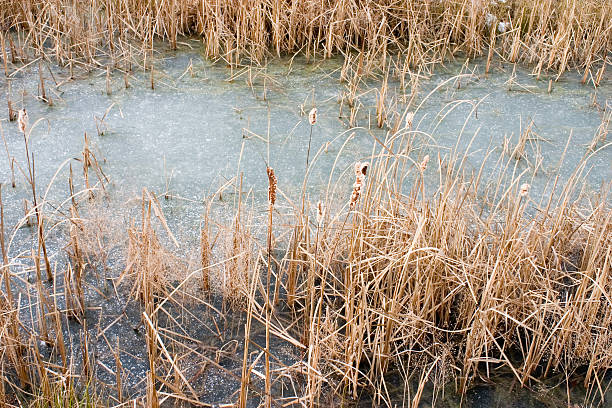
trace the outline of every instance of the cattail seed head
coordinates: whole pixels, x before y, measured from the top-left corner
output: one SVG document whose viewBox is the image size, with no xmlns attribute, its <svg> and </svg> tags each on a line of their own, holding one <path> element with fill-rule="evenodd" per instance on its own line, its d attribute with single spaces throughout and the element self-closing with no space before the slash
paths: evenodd
<svg viewBox="0 0 612 408">
<path fill-rule="evenodd" d="M 276 198 L 277 178 L 274 171 L 272 167 L 267 167 L 267 173 L 269 182 L 268 195 L 268 199 L 269 201 L 272 206 L 275 204 Z"/>
<path fill-rule="evenodd" d="M 369 164 L 368 162 L 359 162 L 355 163 L 355 173 L 357 178 L 361 177 L 365 177 L 367 175 L 367 171 Z"/>
<path fill-rule="evenodd" d="M 309 113 L 309 122 L 311 126 L 315 124 L 317 120 L 317 108 L 313 108 Z"/>
<path fill-rule="evenodd" d="M 361 194 L 362 187 L 366 177 L 369 164 L 368 162 L 357 162 L 354 167 L 355 171 L 355 182 L 353 186 L 353 190 L 351 196 L 350 204 L 350 208 L 353 209 L 356 205 L 359 198 Z"/>
<path fill-rule="evenodd" d="M 324 218 L 325 211 L 323 205 L 321 201 L 318 201 L 317 204 L 317 214 L 316 221 L 317 219 L 317 224 L 321 224 Z"/>
<path fill-rule="evenodd" d="M 412 128 L 414 116 L 414 112 L 411 111 L 406 114 L 405 122 L 405 126 L 409 128 Z"/>
<path fill-rule="evenodd" d="M 521 185 L 519 195 L 522 198 L 528 195 L 530 189 L 530 185 L 527 183 L 525 183 Z"/>
<path fill-rule="evenodd" d="M 428 163 L 430 159 L 429 155 L 425 155 L 422 161 L 421 160 L 420 166 L 421 172 L 424 172 L 426 170 Z"/>
<path fill-rule="evenodd" d="M 20 132 L 24 133 L 25 134 L 28 124 L 28 115 L 25 108 L 19 110 L 18 117 L 18 125 Z"/>
<path fill-rule="evenodd" d="M 350 204 L 350 208 L 353 209 L 357 203 L 361 194 L 362 182 L 360 179 L 357 179 L 353 186 L 353 190 L 351 196 Z"/>
</svg>

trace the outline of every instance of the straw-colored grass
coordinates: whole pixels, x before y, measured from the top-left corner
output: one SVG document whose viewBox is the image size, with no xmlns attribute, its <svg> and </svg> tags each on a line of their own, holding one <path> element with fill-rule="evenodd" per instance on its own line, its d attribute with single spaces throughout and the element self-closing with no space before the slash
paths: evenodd
<svg viewBox="0 0 612 408">
<path fill-rule="evenodd" d="M 601 64 L 611 46 L 610 24 L 612 8 L 609 2 L 594 0 L 543 1 L 519 0 L 511 2 L 456 0 L 413 0 L 398 3 L 388 0 L 302 1 L 298 2 L 263 0 L 237 1 L 200 0 L 154 2 L 139 0 L 118 1 L 114 0 L 75 1 L 69 0 L 5 0 L 0 8 L 0 25 L 5 33 L 3 37 L 11 64 L 28 60 L 27 50 L 32 49 L 46 58 L 52 56 L 65 65 L 83 64 L 106 69 L 103 65 L 129 70 L 132 56 L 141 56 L 145 68 L 152 68 L 151 60 L 156 38 L 166 40 L 175 49 L 183 36 L 192 35 L 201 38 L 208 56 L 223 59 L 233 66 L 246 59 L 262 63 L 267 56 L 303 52 L 310 58 L 328 58 L 335 54 L 360 53 L 363 57 L 361 74 L 383 69 L 390 63 L 398 66 L 398 71 L 435 64 L 459 52 L 475 55 L 492 52 L 489 46 L 495 46 L 494 52 L 511 62 L 525 61 L 532 65 L 538 77 L 543 70 L 553 70 L 560 74 L 573 67 L 584 71 L 585 80 L 599 81 Z"/>
<path fill-rule="evenodd" d="M 267 246 L 240 222 L 246 211 L 239 202 L 234 225 L 227 225 L 229 252 L 221 262 L 203 264 L 187 274 L 174 290 L 165 279 L 172 265 L 179 265 L 153 228 L 152 216 L 158 217 L 157 228 L 165 231 L 170 247 L 173 239 L 153 194 L 143 192 L 140 228 L 130 227 L 125 277 L 118 280 L 128 283 L 137 302 L 144 304 L 143 318 L 149 363 L 146 382 L 147 406 L 157 406 L 161 400 L 196 401 L 198 393 L 181 363 L 181 354 L 203 359 L 204 355 L 192 353 L 179 328 L 166 329 L 157 316 L 171 313 L 163 307 L 167 302 L 185 310 L 192 301 L 205 303 L 210 290 L 223 292 L 231 304 L 244 306 L 248 317 L 242 372 L 235 373 L 241 406 L 258 394 L 270 405 L 274 403 L 274 385 L 280 377 L 305 375 L 305 383 L 296 397 L 311 407 L 319 404 L 321 396 L 336 392 L 354 398 L 364 386 L 385 401 L 385 374 L 399 368 L 421 372 L 420 386 L 407 397 L 416 406 L 428 381 L 456 378 L 459 392 L 465 391 L 476 376 L 488 377 L 501 366 L 509 369 L 524 386 L 542 377 L 583 367 L 585 384 L 595 389 L 612 362 L 612 284 L 610 272 L 612 260 L 612 216 L 607 185 L 596 195 L 580 194 L 587 157 L 561 187 L 553 177 L 548 194 L 533 196 L 529 185 L 519 177 L 481 182 L 482 171 L 467 176 L 462 167 L 465 157 L 460 154 L 433 163 L 427 155 L 416 161 L 381 147 L 366 162 L 354 165 L 355 187 L 343 177 L 321 196 L 311 222 L 299 221 L 309 216 L 296 206 L 294 213 L 284 214 L 274 227 L 291 231 L 302 228 L 304 233 L 293 235 L 285 263 L 276 261 L 272 249 L 272 200 L 269 206 Z M 1 343 L 6 377 L 12 389 L 30 386 L 40 390 L 42 399 L 53 399 L 58 369 L 20 329 L 11 327 L 15 314 L 10 297 L 2 302 Z M 37 283 L 42 317 L 37 333 L 61 333 L 62 322 L 50 316 L 61 315 L 44 287 Z M 271 337 L 280 337 L 304 354 L 300 366 L 277 368 Z M 73 212 L 70 253 L 73 271 L 84 271 L 80 242 L 87 242 Z M 220 288 L 207 287 L 200 301 L 186 288 L 190 278 L 199 289 L 203 268 L 226 277 Z M 247 357 L 254 349 L 263 354 L 265 389 L 259 389 L 253 381 L 255 363 Z M 404 128 L 380 142 L 386 146 L 406 146 L 411 133 Z M 71 371 L 70 345 L 47 336 L 61 351 L 64 370 Z M 265 324 L 266 344 L 256 344 L 249 334 L 255 321 Z M 440 184 L 435 192 L 425 189 L 423 172 L 437 171 Z M 11 259 L 4 262 L 5 297 L 12 294 L 9 279 Z M 278 205 L 275 188 L 284 182 L 272 174 L 270 195 Z M 120 360 L 116 367 L 118 392 L 113 398 L 122 398 Z M 513 166 L 517 161 L 502 152 L 500 166 Z M 74 293 L 74 309 L 82 308 L 82 294 Z M 289 318 L 280 312 L 287 305 L 292 311 Z M 281 292 L 271 284 L 280 276 Z M 296 264 L 292 283 L 288 268 Z M 64 288 L 75 288 L 69 279 Z M 288 299 L 289 285 L 296 286 Z M 406 183 L 413 188 L 399 190 Z"/>
</svg>

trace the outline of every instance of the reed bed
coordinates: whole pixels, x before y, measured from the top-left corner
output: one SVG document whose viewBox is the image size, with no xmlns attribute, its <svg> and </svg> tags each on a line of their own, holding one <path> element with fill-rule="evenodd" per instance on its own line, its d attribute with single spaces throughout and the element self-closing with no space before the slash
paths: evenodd
<svg viewBox="0 0 612 408">
<path fill-rule="evenodd" d="M 53 57 L 63 65 L 119 69 L 130 72 L 135 56 L 146 69 L 151 68 L 156 39 L 166 40 L 174 50 L 184 36 L 195 36 L 202 41 L 208 56 L 225 60 L 232 66 L 242 63 L 263 64 L 268 56 L 301 53 L 313 59 L 356 54 L 363 58 L 360 70 L 361 75 L 383 70 L 391 64 L 397 68 L 397 76 L 412 70 L 427 69 L 459 53 L 471 55 L 496 54 L 511 62 L 523 61 L 532 65 L 538 78 L 543 71 L 563 72 L 575 68 L 584 72 L 584 81 L 599 83 L 612 42 L 610 23 L 612 7 L 608 2 L 596 0 L 541 1 L 519 0 L 508 2 L 490 0 L 443 0 L 439 1 L 413 0 L 399 3 L 387 0 L 303 1 L 298 2 L 262 0 L 238 1 L 196 0 L 155 2 L 138 0 L 121 1 L 111 0 L 77 1 L 67 0 L 5 0 L 0 8 L 5 73 L 10 74 L 7 63 L 27 62 L 30 49 L 46 59 Z"/>
<path fill-rule="evenodd" d="M 374 161 L 367 182 L 358 174 L 348 205 L 351 211 L 328 216 L 323 228 L 312 225 L 309 234 L 318 238 L 316 244 L 298 243 L 300 258 L 314 261 L 301 262 L 304 277 L 298 285 L 295 313 L 308 313 L 302 319 L 310 324 L 310 333 L 326 333 L 302 339 L 309 356 L 308 364 L 326 373 L 317 383 L 337 378 L 339 388 L 356 398 L 361 387 L 370 387 L 384 399 L 384 376 L 392 366 L 414 365 L 427 373 L 434 369 L 458 380 L 458 390 L 465 391 L 475 376 L 488 377 L 494 369 L 506 365 L 524 386 L 538 378 L 585 366 L 585 384 L 598 379 L 610 368 L 611 310 L 610 306 L 612 229 L 608 184 L 592 200 L 577 196 L 584 165 L 578 167 L 568 184 L 544 197 L 530 198 L 529 185 L 516 178 L 505 184 L 500 181 L 480 186 L 481 173 L 467 175 L 462 166 L 463 156 L 452 158 L 445 169 L 441 161 L 434 163 L 441 182 L 438 190 L 431 195 L 424 193 L 421 179 L 430 158 L 424 157 L 420 164 L 382 151 Z M 414 185 L 407 194 L 399 191 L 407 167 L 414 177 Z M 476 198 L 487 197 L 485 206 Z"/>
<path fill-rule="evenodd" d="M 457 152 L 447 158 L 411 157 L 408 150 L 415 140 L 410 119 L 403 127 L 377 142 L 367 162 L 357 161 L 350 169 L 331 169 L 330 184 L 316 205 L 294 205 L 281 193 L 283 181 L 268 167 L 270 185 L 267 219 L 260 227 L 238 193 L 233 224 L 217 223 L 206 209 L 200 247 L 192 263 L 172 252 L 177 243 L 155 195 L 145 189 L 136 203 L 139 223 L 129 222 L 125 240 L 113 244 L 126 249 L 124 272 L 111 279 L 113 290 L 133 297 L 127 302 L 140 310 L 148 364 L 144 395 L 129 398 L 122 380 L 121 346 L 107 339 L 105 333 L 113 324 L 95 329 L 115 355 L 115 367 L 101 366 L 114 377 L 106 386 L 95 379 L 101 369 L 89 347 L 95 336 L 88 327 L 86 289 L 106 258 L 103 233 L 84 209 L 103 189 L 91 198 L 88 188 L 66 200 L 71 209 L 66 220 L 68 240 L 66 272 L 54 270 L 50 284 L 39 271 L 34 279 L 31 320 L 15 308 L 15 293 L 26 294 L 15 279 L 23 263 L 9 257 L 3 241 L 3 293 L 0 337 L 4 386 L 0 397 L 8 404 L 17 404 L 15 394 L 42 406 L 51 406 L 60 393 L 67 401 L 84 401 L 85 406 L 132 404 L 161 407 L 166 402 L 207 406 L 197 385 L 201 366 L 223 369 L 236 385 L 236 402 L 243 406 L 253 399 L 267 406 L 290 402 L 314 407 L 331 398 L 358 398 L 363 389 L 371 391 L 379 403 L 392 404 L 385 390 L 389 374 L 405 376 L 406 384 L 418 372 L 419 386 L 403 397 L 416 407 L 428 382 L 442 386 L 454 380 L 459 393 L 467 391 L 476 377 L 489 377 L 501 369 L 510 370 L 523 387 L 545 378 L 580 371 L 594 401 L 604 391 L 603 378 L 612 363 L 612 281 L 612 216 L 608 183 L 589 195 L 582 187 L 590 156 L 579 163 L 566 184 L 558 185 L 559 174 L 552 176 L 546 194 L 534 197 L 522 174 L 509 178 L 486 179 L 482 169 L 467 171 L 464 154 Z M 208 328 L 220 339 L 206 353 L 193 348 L 193 342 L 210 323 L 205 316 L 196 327 L 181 323 L 195 307 L 203 307 L 228 324 L 232 313 L 245 312 L 246 325 L 235 340 L 228 341 L 222 327 Z M 283 362 L 276 355 L 279 340 L 295 349 L 294 363 Z M 502 149 L 498 162 L 501 174 L 521 163 Z M 81 327 L 78 344 L 66 340 L 69 319 Z M 425 187 L 424 172 L 436 172 L 440 184 L 434 189 Z M 273 229 L 286 236 L 286 251 L 274 251 L 280 242 L 273 237 Z M 294 390 L 289 397 L 278 394 L 282 382 L 290 381 Z M 32 253 L 33 270 L 40 271 L 41 254 Z M 222 313 L 210 298 L 221 296 Z M 332 183 L 335 170 L 348 173 Z M 233 370 L 220 365 L 226 359 L 233 362 Z M 253 226 L 267 236 L 265 244 Z M 315 166 L 319 150 L 310 164 Z"/>
</svg>

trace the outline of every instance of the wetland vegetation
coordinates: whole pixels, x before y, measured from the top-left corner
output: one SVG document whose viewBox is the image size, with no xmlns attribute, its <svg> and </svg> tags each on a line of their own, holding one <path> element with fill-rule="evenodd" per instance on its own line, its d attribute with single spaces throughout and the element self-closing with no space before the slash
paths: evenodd
<svg viewBox="0 0 612 408">
<path fill-rule="evenodd" d="M 0 406 L 59 407 L 288 406 L 610 407 L 612 372 L 612 146 L 608 134 L 612 112 L 612 3 L 590 0 L 346 0 L 338 1 L 242 0 L 3 0 L 0 7 L 2 65 L 0 130 L 4 150 L 0 164 L 0 378 Z"/>
</svg>

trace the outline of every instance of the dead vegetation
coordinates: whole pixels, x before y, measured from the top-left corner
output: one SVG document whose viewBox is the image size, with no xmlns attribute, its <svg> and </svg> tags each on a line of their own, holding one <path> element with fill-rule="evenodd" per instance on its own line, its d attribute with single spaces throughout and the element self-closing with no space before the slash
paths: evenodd
<svg viewBox="0 0 612 408">
<path fill-rule="evenodd" d="M 245 62 L 261 64 L 271 55 L 302 53 L 311 59 L 328 58 L 335 54 L 350 55 L 356 53 L 363 59 L 359 76 L 383 70 L 390 64 L 396 67 L 397 76 L 427 68 L 460 52 L 472 56 L 494 53 L 511 62 L 523 61 L 533 66 L 537 77 L 546 69 L 561 73 L 576 67 L 584 72 L 584 81 L 599 82 L 605 68 L 602 64 L 611 45 L 610 24 L 612 5 L 597 0 L 541 1 L 520 0 L 511 2 L 492 1 L 444 0 L 434 3 L 424 0 L 411 0 L 400 5 L 388 0 L 349 0 L 338 3 L 312 0 L 298 2 L 262 0 L 247 1 L 168 1 L 164 2 L 97 0 L 91 2 L 59 0 L 5 0 L 0 8 L 5 71 L 9 76 L 11 69 L 7 64 L 28 63 L 30 49 L 44 59 L 54 58 L 63 66 L 88 66 L 106 71 L 110 68 L 130 72 L 134 63 L 151 70 L 151 84 L 153 88 L 153 55 L 156 39 L 166 40 L 174 50 L 184 36 L 196 36 L 202 40 L 208 57 L 224 59 L 232 67 Z M 42 98 L 50 103 L 46 93 Z"/>
<path fill-rule="evenodd" d="M 520 132 L 516 143 L 506 139 L 497 165 L 500 175 L 511 169 L 512 177 L 485 177 L 485 163 L 475 173 L 464 167 L 467 153 L 456 152 L 445 157 L 416 156 L 414 103 L 421 81 L 433 66 L 461 52 L 472 56 L 488 52 L 487 71 L 494 55 L 511 62 L 525 62 L 540 76 L 543 71 L 584 71 L 584 80 L 597 88 L 605 72 L 612 7 L 605 1 L 407 1 L 401 8 L 391 1 L 6 1 L 1 6 L 3 67 L 8 78 L 23 65 L 39 60 L 41 101 L 51 104 L 42 65 L 54 58 L 73 72 L 73 65 L 106 71 L 108 95 L 112 69 L 125 70 L 125 86 L 133 63 L 150 70 L 151 88 L 154 88 L 154 43 L 166 39 L 174 49 L 185 34 L 200 37 L 210 57 L 224 59 L 232 69 L 243 63 L 264 63 L 267 56 L 303 52 L 311 60 L 344 54 L 341 80 L 347 84 L 340 98 L 340 117 L 346 105 L 349 126 L 354 126 L 360 109 L 363 78 L 371 74 L 382 80 L 375 90 L 375 118 L 370 124 L 386 131 L 386 140 L 378 139 L 367 162 L 355 160 L 354 168 L 331 169 L 329 187 L 320 192 L 321 202 L 309 203 L 305 194 L 290 198 L 282 194 L 285 181 L 266 165 L 269 187 L 264 222 L 243 195 L 242 177 L 228 183 L 237 196 L 230 222 L 214 220 L 208 196 L 202 222 L 196 226 L 198 263 L 177 252 L 182 243 L 172 233 L 156 195 L 145 189 L 137 201 L 138 211 L 121 233 L 91 205 L 104 195 L 108 181 L 86 135 L 80 161 L 84 189 L 76 193 L 71 166 L 70 196 L 61 208 L 46 213 L 45 203 L 38 200 L 29 151 L 24 174 L 33 194 L 17 227 L 0 224 L 2 296 L 0 299 L 1 404 L 34 406 L 163 406 L 172 403 L 207 407 L 201 377 L 213 367 L 226 375 L 235 387 L 231 402 L 245 408 L 251 398 L 266 406 L 298 404 L 309 407 L 323 405 L 323 398 L 357 398 L 362 389 L 373 392 L 376 402 L 391 405 L 386 384 L 389 372 L 399 372 L 406 384 L 418 372 L 418 388 L 407 388 L 404 398 L 413 407 L 419 406 L 426 382 L 442 386 L 453 379 L 463 394 L 477 378 L 488 378 L 499 368 L 510 370 L 523 387 L 560 373 L 586 372 L 581 379 L 594 400 L 603 393 L 601 381 L 612 364 L 612 216 L 608 183 L 589 195 L 583 187 L 588 161 L 606 142 L 611 113 L 607 104 L 597 133 L 581 161 L 563 185 L 558 171 L 551 176 L 547 194 L 532 194 L 524 172 L 515 171 L 523 161 L 536 173 L 542 160 L 530 160 L 526 147 L 536 150 L 540 139 L 531 121 Z M 147 374 L 138 385 L 142 392 L 129 394 L 122 359 L 137 353 L 107 336 L 121 319 L 143 334 L 142 355 Z M 125 300 L 115 320 L 93 326 L 88 296 L 97 293 L 102 304 Z M 48 230 L 64 223 L 66 258 L 62 264 L 47 253 Z M 34 225 L 30 254 L 14 254 L 7 245 L 22 225 Z M 89 345 L 99 341 L 112 352 L 112 363 L 97 360 Z M 8 91 L 9 119 L 19 119 L 27 150 L 27 113 L 15 114 Z M 387 94 L 389 77 L 400 80 L 403 95 L 391 101 Z M 109 247 L 121 247 L 123 255 L 119 272 L 109 264 Z M 294 351 L 291 364 L 276 356 L 278 340 Z M 435 172 L 439 181 L 433 192 L 425 188 L 424 172 Z M 453 79 L 456 90 L 477 75 L 467 71 Z M 315 165 L 318 153 L 310 154 L 310 136 L 306 167 Z M 318 122 L 316 108 L 308 115 L 311 128 Z M 100 371 L 113 377 L 106 383 L 98 378 Z M 278 392 L 288 382 L 291 396 Z M 128 317 L 128 310 L 137 310 L 137 319 Z M 334 170 L 351 176 L 334 178 Z"/>
<path fill-rule="evenodd" d="M 409 389 L 406 398 L 416 407 L 427 382 L 457 379 L 458 392 L 465 392 L 476 377 L 490 375 L 501 367 L 511 370 L 522 385 L 528 385 L 540 378 L 581 368 L 586 373 L 583 382 L 597 395 L 597 386 L 612 363 L 611 262 L 612 215 L 609 205 L 609 184 L 596 195 L 580 194 L 588 157 L 577 166 L 569 180 L 551 189 L 547 195 L 534 196 L 520 177 L 482 182 L 482 170 L 469 174 L 461 168 L 466 156 L 458 153 L 437 162 L 425 156 L 415 161 L 384 146 L 411 143 L 404 128 L 382 140 L 368 162 L 354 164 L 354 186 L 343 177 L 324 191 L 311 216 L 308 206 L 278 213 L 277 185 L 284 183 L 270 170 L 268 225 L 258 226 L 239 193 L 232 225 L 215 222 L 207 211 L 200 234 L 201 264 L 192 265 L 172 251 L 177 244 L 155 195 L 145 189 L 138 201 L 139 214 L 128 227 L 124 271 L 111 279 L 114 292 L 124 286 L 142 311 L 148 365 L 146 393 L 132 401 L 150 406 L 161 406 L 167 399 L 200 405 L 193 362 L 216 368 L 230 346 L 235 367 L 229 374 L 235 381 L 242 407 L 250 397 L 274 405 L 278 383 L 290 377 L 296 392 L 290 401 L 310 406 L 318 405 L 322 395 L 338 394 L 354 399 L 364 387 L 372 390 L 380 402 L 387 402 L 385 379 L 389 370 L 421 371 L 418 389 Z M 70 201 L 67 269 L 49 285 L 39 272 L 32 285 L 36 293 L 36 317 L 24 321 L 15 308 L 14 291 L 22 292 L 12 269 L 16 262 L 4 249 L 1 342 L 6 385 L 1 396 L 6 401 L 17 390 L 36 389 L 40 404 L 53 400 L 58 387 L 82 399 L 85 384 L 95 384 L 95 364 L 88 350 L 75 362 L 73 345 L 65 340 L 66 317 L 87 328 L 87 274 L 98 273 L 106 257 L 103 228 L 96 228 L 78 200 Z M 245 310 L 247 322 L 241 349 L 239 340 L 217 344 L 212 358 L 189 347 L 194 328 L 180 323 L 197 304 L 219 314 L 209 298 L 217 293 L 232 310 Z M 116 379 L 110 384 L 86 389 L 117 403 L 130 400 L 122 386 L 120 347 L 107 342 L 115 354 L 115 368 L 106 367 Z M 297 352 L 293 366 L 277 362 L 272 338 L 290 344 Z M 292 233 L 282 260 L 274 250 L 273 227 Z M 436 171 L 440 183 L 436 191 L 426 191 L 422 177 L 425 171 Z M 253 338 L 252 326 L 260 323 L 265 331 L 265 346 Z M 502 151 L 499 166 L 517 166 L 517 158 Z M 82 371 L 80 384 L 60 380 L 77 369 Z M 267 245 L 262 244 L 252 227 L 267 229 Z M 39 271 L 40 255 L 32 254 L 34 271 Z M 93 335 L 85 329 L 81 334 L 81 345 Z M 114 324 L 96 329 L 103 335 Z M 80 200 L 92 201 L 84 189 Z M 397 190 L 408 182 L 412 188 Z M 56 350 L 50 354 L 39 347 Z"/>
</svg>

